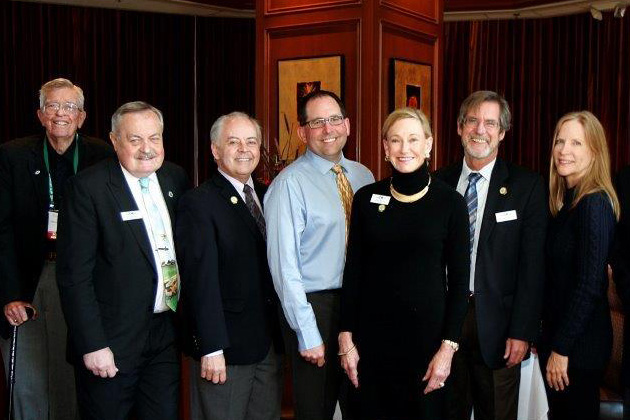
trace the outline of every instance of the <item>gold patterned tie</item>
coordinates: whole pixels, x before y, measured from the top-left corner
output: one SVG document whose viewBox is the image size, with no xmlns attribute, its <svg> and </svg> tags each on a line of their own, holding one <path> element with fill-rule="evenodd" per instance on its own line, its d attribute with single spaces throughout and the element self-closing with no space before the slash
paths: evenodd
<svg viewBox="0 0 630 420">
<path fill-rule="evenodd" d="M 347 242 L 350 223 L 351 209 L 353 197 L 353 191 L 351 186 L 342 168 L 339 164 L 335 164 L 331 170 L 336 173 L 336 181 L 339 195 L 344 209 L 345 215 L 345 221 L 346 244 Z"/>
</svg>

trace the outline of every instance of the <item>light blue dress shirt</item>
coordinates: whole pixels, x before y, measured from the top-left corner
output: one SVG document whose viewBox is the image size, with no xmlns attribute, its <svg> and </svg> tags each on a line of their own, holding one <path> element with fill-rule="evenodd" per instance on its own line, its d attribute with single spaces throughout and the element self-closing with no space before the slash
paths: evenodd
<svg viewBox="0 0 630 420">
<path fill-rule="evenodd" d="M 340 288 L 342 284 L 343 270 L 345 262 L 345 215 L 336 184 L 336 176 L 332 170 L 334 163 L 319 156 L 307 149 L 305 153 L 281 172 L 271 184 L 264 198 L 264 208 L 267 230 L 267 254 L 274 285 L 289 325 L 297 333 L 299 351 L 319 346 L 323 342 L 317 326 L 314 313 L 306 298 L 306 293 Z M 342 156 L 340 162 L 354 192 L 365 185 L 375 182 L 369 169 L 357 162 L 351 161 Z"/>
</svg>

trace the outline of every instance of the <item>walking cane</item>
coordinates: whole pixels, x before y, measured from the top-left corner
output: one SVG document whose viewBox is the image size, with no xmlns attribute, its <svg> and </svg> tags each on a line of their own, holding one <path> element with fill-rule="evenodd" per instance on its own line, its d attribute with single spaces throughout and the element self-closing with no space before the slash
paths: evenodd
<svg viewBox="0 0 630 420">
<path fill-rule="evenodd" d="M 13 396 L 15 381 L 16 358 L 17 346 L 18 330 L 18 326 L 12 326 L 12 335 L 10 349 L 9 372 L 9 381 L 8 415 L 7 420 L 13 420 Z M 29 321 L 33 315 L 33 309 L 28 307 L 24 309 L 26 309 L 27 317 Z"/>
</svg>

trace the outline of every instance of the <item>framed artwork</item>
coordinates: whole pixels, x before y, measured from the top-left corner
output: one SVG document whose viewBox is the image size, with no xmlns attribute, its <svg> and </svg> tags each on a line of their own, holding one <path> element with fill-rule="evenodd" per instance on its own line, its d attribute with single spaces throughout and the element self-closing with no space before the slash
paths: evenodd
<svg viewBox="0 0 630 420">
<path fill-rule="evenodd" d="M 342 55 L 332 56 L 283 60 L 278 60 L 278 137 L 275 141 L 278 159 L 286 163 L 290 163 L 305 151 L 305 145 L 299 138 L 297 133 L 298 123 L 297 113 L 298 101 L 313 90 L 325 90 L 332 91 L 342 98 L 343 86 L 342 70 L 343 66 L 343 59 Z"/>
<path fill-rule="evenodd" d="M 391 83 L 390 112 L 401 107 L 410 107 L 422 110 L 425 115 L 432 121 L 432 69 L 431 65 L 413 62 L 397 59 L 392 59 L 391 74 Z"/>
</svg>

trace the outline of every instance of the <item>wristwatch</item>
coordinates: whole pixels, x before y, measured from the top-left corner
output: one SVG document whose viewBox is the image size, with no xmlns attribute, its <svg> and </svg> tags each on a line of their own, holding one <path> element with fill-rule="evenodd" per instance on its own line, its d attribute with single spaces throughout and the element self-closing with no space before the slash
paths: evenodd
<svg viewBox="0 0 630 420">
<path fill-rule="evenodd" d="M 445 339 L 443 339 L 442 342 L 443 343 L 447 344 L 449 346 L 456 352 L 457 352 L 459 348 L 459 344 L 451 340 Z"/>
</svg>

